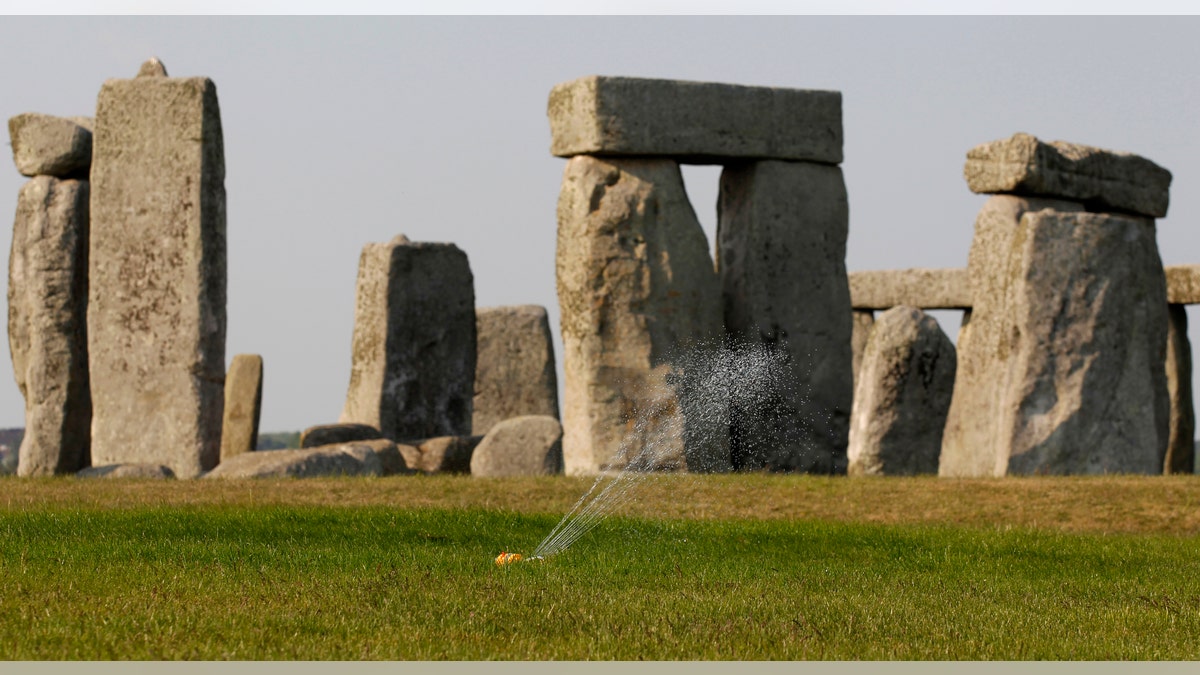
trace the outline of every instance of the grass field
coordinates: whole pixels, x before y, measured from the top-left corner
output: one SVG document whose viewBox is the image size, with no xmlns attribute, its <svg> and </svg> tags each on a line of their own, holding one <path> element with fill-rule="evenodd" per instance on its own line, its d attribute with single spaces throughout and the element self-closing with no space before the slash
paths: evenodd
<svg viewBox="0 0 1200 675">
<path fill-rule="evenodd" d="M 0 659 L 1200 659 L 1200 477 L 1055 478 L 955 481 L 930 478 L 863 480 L 793 476 L 660 476 L 646 482 L 636 500 L 565 552 L 548 560 L 496 567 L 491 560 L 502 550 L 530 552 L 590 483 L 566 478 L 485 480 L 454 476 L 262 481 L 108 481 L 0 479 Z"/>
</svg>

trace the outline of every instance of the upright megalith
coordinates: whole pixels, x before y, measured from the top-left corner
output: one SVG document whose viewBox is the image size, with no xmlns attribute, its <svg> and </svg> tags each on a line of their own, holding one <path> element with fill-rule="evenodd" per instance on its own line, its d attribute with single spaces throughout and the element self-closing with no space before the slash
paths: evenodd
<svg viewBox="0 0 1200 675">
<path fill-rule="evenodd" d="M 718 222 L 718 255 L 723 295 L 725 333 L 735 340 L 771 346 L 786 353 L 789 375 L 775 393 L 769 406 L 770 430 L 757 423 L 740 429 L 738 420 L 732 420 L 731 452 L 736 468 L 844 473 L 852 392 L 851 305 L 845 262 L 848 215 L 847 194 L 840 167 L 806 162 L 760 161 L 727 165 L 721 176 Z"/>
<path fill-rule="evenodd" d="M 225 377 L 224 406 L 220 459 L 224 461 L 234 456 L 256 450 L 261 409 L 263 378 L 263 361 L 260 354 L 239 354 L 234 356 Z"/>
<path fill-rule="evenodd" d="M 93 464 L 150 463 L 166 465 L 180 478 L 196 477 L 219 461 L 224 397 L 226 313 L 226 210 L 222 129 L 215 85 L 207 77 L 173 78 L 142 72 L 136 79 L 111 79 L 104 84 L 98 98 L 91 173 L 88 341 L 93 406 L 92 455 Z"/>
<path fill-rule="evenodd" d="M 37 176 L 20 188 L 9 266 L 8 309 L 9 343 L 17 385 L 25 399 L 25 433 L 19 449 L 18 473 L 24 476 L 72 473 L 90 464 L 90 431 L 92 410 L 89 385 L 87 344 L 88 248 L 88 215 L 89 183 L 85 180 L 63 180 L 48 176 Z"/>
<path fill-rule="evenodd" d="M 476 362 L 476 331 L 473 278 L 466 254 L 453 244 L 413 242 L 401 234 L 388 243 L 364 245 L 359 264 L 350 384 L 340 422 L 366 424 L 379 430 L 385 438 L 401 441 L 439 436 L 466 436 L 471 432 Z"/>
<path fill-rule="evenodd" d="M 854 310 L 852 314 L 852 327 L 851 340 L 852 362 L 853 382 L 856 387 L 866 346 L 875 322 L 874 310 Z"/>
<path fill-rule="evenodd" d="M 528 415 L 542 415 L 559 418 L 557 380 L 552 338 L 546 309 L 540 306 L 519 306 L 481 308 L 476 310 L 476 335 L 477 353 L 473 410 L 472 435 L 484 435 L 493 425 L 510 418 Z"/>
<path fill-rule="evenodd" d="M 955 347 L 933 318 L 916 307 L 897 306 L 880 314 L 870 335 L 857 378 L 849 435 L 848 470 L 849 475 L 901 475 L 936 474 L 944 425 L 953 389 L 956 367 Z"/>
<path fill-rule="evenodd" d="M 1168 322 L 1166 359 L 1165 363 L 1170 413 L 1169 440 L 1163 464 L 1163 473 L 1194 473 L 1195 413 L 1192 386 L 1192 361 L 1186 307 L 1180 304 L 1169 304 L 1168 309 Z"/>
<path fill-rule="evenodd" d="M 1155 239 L 1154 215 L 1165 213 L 1169 173 L 1143 158 L 1070 144 L 1046 144 L 1018 136 L 971 151 L 965 174 L 976 192 L 1009 191 L 1043 196 L 996 195 L 987 201 L 979 215 L 968 264 L 973 310 L 958 340 L 959 370 L 943 440 L 939 474 L 947 476 L 982 476 L 1014 474 L 1161 473 L 1170 418 L 1165 369 L 1168 323 L 1166 282 Z M 1086 211 L 1108 208 L 1112 213 Z"/>
<path fill-rule="evenodd" d="M 606 159 L 578 155 L 567 162 L 558 204 L 557 281 L 564 354 L 563 458 L 567 474 L 586 474 L 623 468 L 639 453 L 647 452 L 650 468 L 706 471 L 728 469 L 728 447 L 724 433 L 704 433 L 699 428 L 713 421 L 690 415 L 670 382 L 679 354 L 714 343 L 721 335 L 719 287 L 707 241 L 686 196 L 678 163 L 663 159 Z"/>
</svg>

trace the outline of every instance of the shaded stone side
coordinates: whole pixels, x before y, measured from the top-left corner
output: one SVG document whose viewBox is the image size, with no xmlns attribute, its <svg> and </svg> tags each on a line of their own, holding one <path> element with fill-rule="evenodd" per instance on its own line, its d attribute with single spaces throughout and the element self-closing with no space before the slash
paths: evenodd
<svg viewBox="0 0 1200 675">
<path fill-rule="evenodd" d="M 840 92 L 747 86 L 699 82 L 621 77 L 589 76 L 556 85 L 550 93 L 547 112 L 551 130 L 551 153 L 564 158 L 578 155 L 664 157 L 679 161 L 719 163 L 729 158 L 802 160 L 835 164 L 842 161 L 843 130 Z"/>
<path fill-rule="evenodd" d="M 466 254 L 451 243 L 413 243 L 402 235 L 385 244 L 366 244 L 361 254 L 357 284 L 350 385 L 340 422 L 365 424 L 377 428 L 384 437 L 400 442 L 404 439 L 468 435 L 471 430 L 476 362 L 476 332 L 473 279 Z"/>
<path fill-rule="evenodd" d="M 1164 473 L 1193 473 L 1195 458 L 1194 440 L 1195 436 L 1195 417 L 1192 387 L 1192 363 L 1186 306 L 1171 303 L 1168 307 L 1168 321 L 1166 360 L 1166 373 L 1170 410 L 1170 423 L 1169 440 L 1163 467 Z"/>
<path fill-rule="evenodd" d="M 680 353 L 717 342 L 721 334 L 719 287 L 706 239 L 685 194 L 678 163 L 668 160 L 607 160 L 578 155 L 566 164 L 558 206 L 556 274 L 564 352 L 563 456 L 567 474 L 589 474 L 624 467 L 643 450 L 652 454 L 644 464 L 656 469 L 725 470 L 729 467 L 727 436 L 706 415 L 687 415 L 668 379 L 677 374 Z"/>
<path fill-rule="evenodd" d="M 851 342 L 852 358 L 853 388 L 857 387 L 858 377 L 861 367 L 862 359 L 870 334 L 875 322 L 874 311 L 870 310 L 855 310 L 852 314 L 852 325 Z"/>
<path fill-rule="evenodd" d="M 972 306 L 968 271 L 964 268 L 930 269 L 877 270 L 853 272 L 848 275 L 852 307 L 856 309 L 887 309 L 898 306 L 908 306 L 926 309 L 966 309 Z"/>
<path fill-rule="evenodd" d="M 937 473 L 943 430 L 953 388 L 956 365 L 955 347 L 933 318 L 917 308 L 900 306 L 882 313 L 876 321 L 865 352 L 856 390 L 849 434 L 848 471 L 849 475 L 912 475 Z"/>
<path fill-rule="evenodd" d="M 263 372 L 263 361 L 260 354 L 238 354 L 233 357 L 225 378 L 225 391 L 220 460 L 224 461 L 232 456 L 256 450 L 262 398 Z"/>
<path fill-rule="evenodd" d="M 783 350 L 787 355 L 788 375 L 763 412 L 771 420 L 770 429 L 731 422 L 731 454 L 736 468 L 844 474 L 852 392 L 851 305 L 845 263 L 848 212 L 847 195 L 840 168 L 816 164 L 765 161 L 726 166 L 720 180 L 718 239 L 725 328 L 729 339 Z"/>
<path fill-rule="evenodd" d="M 547 313 L 544 307 L 527 305 L 522 306 L 483 308 L 476 310 L 477 353 L 472 428 L 472 434 L 483 435 L 494 425 L 506 419 L 526 415 L 546 415 L 557 419 L 559 415 L 557 381 L 552 339 Z"/>
<path fill-rule="evenodd" d="M 974 227 L 974 236 L 968 258 L 968 271 L 973 301 L 972 310 L 964 313 L 963 323 L 957 338 L 957 371 L 954 391 L 943 437 L 938 474 L 953 477 L 1003 476 L 1006 468 L 997 465 L 998 457 L 1007 457 L 1007 444 L 997 414 L 1012 352 L 1006 344 L 1005 331 L 1012 331 L 1009 319 L 1009 256 L 1022 214 L 1049 208 L 1061 212 L 1083 211 L 1082 204 L 1066 201 L 998 195 L 988 199 L 979 212 Z"/>
<path fill-rule="evenodd" d="M 181 478 L 195 477 L 219 462 L 224 396 L 226 309 L 226 211 L 222 131 L 216 89 L 208 78 L 141 77 L 135 80 L 107 80 L 99 94 L 93 139 L 88 337 L 93 404 L 92 454 L 95 465 L 131 463 L 163 464 Z"/>
<path fill-rule="evenodd" d="M 1153 217 L 1163 217 L 1167 213 L 1171 173 L 1148 159 L 1129 153 L 1117 152 L 1061 141 L 1043 142 L 1028 134 L 1018 133 L 1009 138 L 982 144 L 968 151 L 964 174 L 971 191 L 978 193 L 1001 193 L 1066 199 L 1086 203 L 1092 210 L 1125 212 Z"/>
<path fill-rule="evenodd" d="M 374 427 L 363 424 L 346 423 L 348 424 L 334 424 L 318 425 L 307 428 L 301 432 L 298 446 L 302 449 L 327 445 L 377 439 L 382 438 L 381 432 Z"/>
<path fill-rule="evenodd" d="M 9 265 L 8 308 L 8 334 L 15 378 L 25 401 L 25 432 L 18 451 L 18 475 L 27 476 L 71 473 L 90 465 L 91 404 L 87 356 L 88 236 L 89 182 L 40 176 L 26 183 L 19 192 Z"/>
</svg>

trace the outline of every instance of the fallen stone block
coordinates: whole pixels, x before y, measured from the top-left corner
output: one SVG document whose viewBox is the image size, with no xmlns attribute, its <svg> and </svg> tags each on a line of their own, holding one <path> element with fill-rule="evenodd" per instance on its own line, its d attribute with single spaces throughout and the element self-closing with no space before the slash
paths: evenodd
<svg viewBox="0 0 1200 675">
<path fill-rule="evenodd" d="M 301 432 L 299 443 L 301 449 L 348 442 L 379 439 L 383 437 L 380 431 L 376 428 L 366 424 L 344 423 L 320 425 L 310 427 Z"/>
<path fill-rule="evenodd" d="M 115 479 L 122 478 L 145 479 L 174 479 L 175 475 L 170 468 L 162 465 L 148 464 L 118 464 L 112 465 L 97 466 L 84 468 L 73 475 L 78 478 L 111 478 Z"/>
<path fill-rule="evenodd" d="M 263 363 L 261 355 L 239 354 L 234 357 L 226 374 L 221 445 L 221 462 L 237 454 L 254 451 L 256 447 L 261 408 L 263 377 Z"/>
<path fill-rule="evenodd" d="M 490 477 L 544 475 L 555 475 L 563 473 L 562 440 L 562 426 L 555 418 L 541 415 L 515 417 L 498 423 L 484 436 L 472 455 L 469 470 L 473 476 Z"/>
<path fill-rule="evenodd" d="M 934 318 L 914 307 L 899 306 L 882 313 L 876 320 L 866 347 L 856 389 L 849 433 L 848 470 L 849 475 L 912 475 L 937 473 L 944 425 L 953 389 L 956 366 L 955 347 Z"/>
<path fill-rule="evenodd" d="M 286 477 L 301 478 L 331 476 L 377 476 L 388 475 L 387 467 L 399 467 L 399 453 L 395 443 L 384 439 L 372 441 L 362 441 L 302 449 L 259 451 L 234 456 L 203 476 L 205 478 L 257 478 Z M 396 473 L 407 472 L 396 469 Z"/>
<path fill-rule="evenodd" d="M 769 159 L 800 160 L 836 164 L 843 160 L 841 92 L 745 86 L 726 84 L 622 77 L 588 76 L 554 86 L 549 97 L 548 112 L 552 136 L 551 153 L 562 158 L 580 155 L 658 157 L 696 163 L 721 163 L 730 159 Z"/>
<path fill-rule="evenodd" d="M 76 178 L 87 179 L 92 157 L 92 133 L 90 128 L 80 122 L 88 118 L 65 118 L 36 113 L 26 113 L 10 118 L 8 125 L 15 165 L 21 174 L 30 177 L 42 175 L 63 178 Z"/>
<path fill-rule="evenodd" d="M 925 309 L 969 309 L 972 304 L 969 276 L 966 268 L 926 269 L 916 269 L 862 271 L 849 273 L 848 277 L 852 307 L 856 309 L 887 309 L 898 306 L 907 306 Z"/>
<path fill-rule="evenodd" d="M 1117 211 L 1161 218 L 1167 214 L 1171 173 L 1153 162 L 1137 155 L 1059 141 L 1043 142 L 1028 134 L 1018 133 L 1009 138 L 982 144 L 968 151 L 964 174 L 971 191 L 978 193 L 997 193 L 1065 199 L 1082 202 L 1092 211 Z"/>
<path fill-rule="evenodd" d="M 476 310 L 477 353 L 472 428 L 472 435 L 483 435 L 499 421 L 523 415 L 548 415 L 557 419 L 559 415 L 557 381 L 552 339 L 546 309 L 540 306 L 520 306 L 484 308 Z"/>
<path fill-rule="evenodd" d="M 39 176 L 24 184 L 18 195 L 9 268 L 8 303 L 8 335 L 15 379 L 25 401 L 25 432 L 19 450 L 18 475 L 27 476 L 71 473 L 89 465 L 92 415 L 86 338 L 88 271 L 88 181 Z"/>
<path fill-rule="evenodd" d="M 425 474 L 446 473 L 469 473 L 471 469 L 471 457 L 484 436 L 450 436 L 411 441 L 398 444 L 398 448 L 408 468 Z"/>
</svg>

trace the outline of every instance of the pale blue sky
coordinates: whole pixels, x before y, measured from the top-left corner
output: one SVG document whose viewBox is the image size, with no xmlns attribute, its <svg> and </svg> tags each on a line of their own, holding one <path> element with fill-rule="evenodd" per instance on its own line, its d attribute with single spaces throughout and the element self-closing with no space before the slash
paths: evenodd
<svg viewBox="0 0 1200 675">
<path fill-rule="evenodd" d="M 1170 214 L 1160 222 L 1159 243 L 1166 264 L 1200 262 L 1200 95 L 1195 65 L 1200 62 L 1200 20 L 1193 17 L 411 17 L 391 17 L 113 17 L 5 18 L 0 24 L 0 118 L 32 110 L 59 115 L 93 114 L 97 91 L 107 77 L 131 77 L 148 56 L 160 56 L 173 76 L 209 75 L 217 85 L 225 134 L 228 206 L 229 290 L 227 355 L 260 352 L 266 361 L 262 429 L 284 431 L 337 420 L 348 383 L 356 267 L 361 246 L 403 233 L 416 240 L 454 242 L 470 255 L 479 306 L 534 303 L 548 307 L 556 334 L 558 316 L 554 279 L 555 206 L 564 160 L 550 156 L 545 103 L 553 84 L 591 73 L 840 90 L 843 94 L 846 180 L 850 202 L 849 269 L 964 266 L 975 214 L 986 197 L 970 194 L 962 177 L 963 156 L 972 145 L 1021 132 L 1139 153 L 1174 172 Z M 712 238 L 718 168 L 684 169 L 694 207 Z M 23 404 L 7 358 L 0 359 L 0 427 L 23 426 Z M 11 219 L 22 178 L 11 165 L 0 171 L 0 213 Z M 956 333 L 957 315 L 939 312 L 948 333 Z"/>
</svg>

